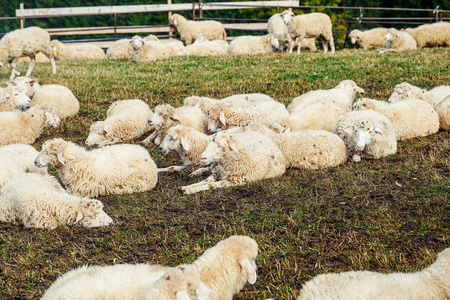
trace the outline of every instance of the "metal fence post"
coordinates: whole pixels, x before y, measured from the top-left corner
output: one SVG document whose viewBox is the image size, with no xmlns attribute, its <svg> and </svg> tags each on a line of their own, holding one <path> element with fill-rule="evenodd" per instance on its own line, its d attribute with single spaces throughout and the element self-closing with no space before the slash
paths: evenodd
<svg viewBox="0 0 450 300">
<path fill-rule="evenodd" d="M 192 11 L 193 16 L 193 20 L 195 20 L 195 2 L 193 2 Z"/>
<path fill-rule="evenodd" d="M 114 13 L 114 36 L 116 40 L 117 37 L 117 15 L 118 14 Z"/>
<path fill-rule="evenodd" d="M 202 0 L 199 0 L 199 15 L 200 21 L 203 17 L 202 12 L 202 9 L 203 5 Z"/>
<path fill-rule="evenodd" d="M 170 20 L 171 20 L 172 12 L 170 9 L 168 12 L 168 16 L 169 32 L 169 39 L 172 39 L 173 38 L 173 34 L 172 27 L 170 23 L 171 23 Z M 167 3 L 169 5 L 173 4 L 172 3 L 172 0 L 168 0 Z"/>
<path fill-rule="evenodd" d="M 358 20 L 359 18 L 359 30 L 361 30 L 362 16 L 363 16 L 362 11 L 362 7 L 360 7 L 360 14 Z"/>
</svg>

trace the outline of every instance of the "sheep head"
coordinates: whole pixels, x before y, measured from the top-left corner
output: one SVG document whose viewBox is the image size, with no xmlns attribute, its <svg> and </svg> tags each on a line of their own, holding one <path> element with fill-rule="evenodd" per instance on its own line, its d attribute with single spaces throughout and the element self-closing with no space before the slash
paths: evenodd
<svg viewBox="0 0 450 300">
<path fill-rule="evenodd" d="M 414 94 L 424 94 L 426 90 L 423 90 L 408 83 L 404 82 L 395 86 L 394 91 L 388 100 L 389 103 L 393 103 L 410 98 L 414 98 L 416 95 Z"/>
<path fill-rule="evenodd" d="M 340 88 L 348 90 L 351 90 L 353 94 L 358 93 L 364 93 L 364 90 L 361 88 L 357 86 L 356 82 L 355 82 L 352 80 L 342 80 L 336 87 L 336 88 Z"/>
<path fill-rule="evenodd" d="M 153 115 L 149 118 L 148 123 L 151 126 L 158 126 L 164 128 L 168 128 L 174 126 L 178 124 L 181 124 L 181 119 L 180 121 L 179 117 L 176 112 L 175 108 L 168 104 L 163 104 L 155 107 L 155 111 Z"/>
<path fill-rule="evenodd" d="M 96 227 L 105 226 L 112 224 L 113 220 L 103 211 L 103 204 L 101 201 L 93 199 L 83 198 L 80 203 L 79 209 L 77 215 L 74 225 L 80 226 L 88 228 Z"/>
<path fill-rule="evenodd" d="M 19 90 L 13 86 L 10 86 L 5 89 L 3 99 L 0 99 L 0 106 L 2 106 L 4 111 L 5 110 L 13 110 L 20 109 L 23 111 L 27 110 L 30 106 L 31 100 L 25 93 L 17 91 Z"/>
<path fill-rule="evenodd" d="M 396 38 L 401 38 L 401 37 L 398 30 L 394 28 L 390 28 L 384 38 L 387 44 L 388 43 L 392 41 L 398 39 Z"/>
<path fill-rule="evenodd" d="M 359 152 L 364 151 L 365 147 L 370 144 L 376 139 L 375 134 L 379 134 L 383 137 L 382 131 L 375 127 L 372 121 L 368 119 L 363 119 L 365 120 L 360 120 L 356 122 L 352 125 L 346 126 L 344 129 L 348 134 L 350 130 L 354 132 L 355 151 Z"/>
<path fill-rule="evenodd" d="M 145 42 L 143 38 L 137 35 L 136 35 L 131 39 L 130 43 L 133 49 L 136 50 L 141 49 L 145 44 Z"/>
<path fill-rule="evenodd" d="M 58 56 L 64 46 L 60 41 L 55 39 L 56 40 L 52 40 L 50 44 L 51 44 L 53 56 L 56 58 L 54 59 L 58 59 L 59 56 Z"/>
<path fill-rule="evenodd" d="M 53 104 L 47 103 L 43 103 L 39 105 L 38 104 L 44 113 L 46 120 L 47 124 L 47 128 L 51 126 L 55 128 L 60 125 L 60 119 L 57 113 L 57 109 L 56 108 Z"/>
<path fill-rule="evenodd" d="M 90 133 L 85 142 L 86 146 L 91 146 L 102 143 L 108 140 L 108 127 L 105 123 L 104 121 L 98 121 L 90 126 Z"/>
<path fill-rule="evenodd" d="M 375 106 L 371 99 L 367 98 L 362 98 L 353 104 L 353 110 L 367 110 L 369 109 L 374 110 Z"/>
<path fill-rule="evenodd" d="M 286 24 L 290 23 L 291 21 L 295 16 L 295 15 L 292 11 L 288 10 L 286 10 L 282 12 L 283 23 L 284 22 Z"/>
<path fill-rule="evenodd" d="M 189 135 L 189 131 L 193 130 L 193 129 L 181 125 L 177 125 L 169 129 L 169 130 L 163 140 L 159 146 L 161 151 L 166 154 L 171 151 L 175 151 L 179 152 L 183 151 L 189 151 L 190 147 L 190 143 L 188 135 Z"/>
<path fill-rule="evenodd" d="M 276 36 L 272 34 L 268 34 L 267 36 L 267 40 L 268 44 L 272 46 L 272 48 L 279 50 L 280 49 L 280 45 L 279 40 Z"/>
<path fill-rule="evenodd" d="M 236 146 L 233 141 L 231 136 L 227 133 L 219 132 L 212 139 L 212 140 L 201 155 L 201 162 L 206 165 L 210 164 L 221 159 L 227 152 L 233 151 L 237 157 L 237 159 L 240 159 L 238 151 Z"/>
<path fill-rule="evenodd" d="M 14 85 L 17 89 L 18 91 L 23 92 L 29 97 L 30 97 L 35 93 L 36 89 L 40 88 L 40 86 L 37 80 L 29 78 L 30 77 L 21 76 L 16 78 L 12 81 L 7 82 L 8 85 Z"/>
<path fill-rule="evenodd" d="M 291 132 L 292 126 L 291 128 L 290 120 L 288 119 L 286 119 L 279 122 L 272 124 L 271 129 L 272 127 L 272 130 L 278 133 Z"/>
<path fill-rule="evenodd" d="M 50 140 L 46 141 L 42 146 L 42 150 L 37 157 L 34 162 L 35 165 L 40 168 L 48 166 L 53 166 L 57 168 L 65 165 L 63 157 L 65 152 L 68 145 L 68 142 L 60 138 Z"/>
<path fill-rule="evenodd" d="M 181 21 L 185 18 L 179 14 L 173 14 L 170 19 L 170 25 L 172 25 L 176 27 L 179 25 L 180 21 Z"/>
<path fill-rule="evenodd" d="M 361 37 L 362 33 L 360 30 L 356 29 L 350 32 L 349 37 L 351 41 L 352 44 L 354 44 L 359 41 L 360 37 Z"/>
<path fill-rule="evenodd" d="M 207 127 L 209 132 L 212 133 L 218 132 L 218 131 L 227 129 L 229 126 L 228 118 L 234 116 L 242 110 L 241 108 L 231 104 L 220 103 L 213 106 L 208 112 L 208 123 Z"/>
</svg>

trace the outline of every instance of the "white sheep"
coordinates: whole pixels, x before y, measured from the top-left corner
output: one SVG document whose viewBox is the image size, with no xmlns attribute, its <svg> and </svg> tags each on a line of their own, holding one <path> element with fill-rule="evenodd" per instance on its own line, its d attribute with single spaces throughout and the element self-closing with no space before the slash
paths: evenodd
<svg viewBox="0 0 450 300">
<path fill-rule="evenodd" d="M 20 109 L 24 111 L 29 108 L 31 103 L 31 99 L 23 92 L 18 91 L 16 88 L 10 86 L 0 91 L 0 111 L 12 111 Z"/>
<path fill-rule="evenodd" d="M 359 299 L 374 300 L 382 299 L 389 300 L 412 299 L 448 299 L 450 294 L 450 248 L 447 248 L 438 254 L 436 261 L 428 267 L 419 272 L 409 273 L 395 273 L 385 274 L 376 272 L 364 271 L 353 271 L 337 273 L 323 274 L 317 276 L 303 285 L 297 300 L 336 300 L 340 299 L 355 300 Z"/>
<path fill-rule="evenodd" d="M 356 29 L 351 31 L 349 35 L 352 44 L 358 43 L 361 48 L 365 50 L 370 49 L 374 49 L 385 48 L 386 42 L 384 38 L 388 32 L 388 28 L 376 28 L 364 31 Z"/>
<path fill-rule="evenodd" d="M 240 36 L 234 39 L 229 45 L 227 50 L 229 54 L 242 55 L 249 54 L 247 55 L 264 54 L 274 52 L 274 50 L 280 50 L 280 44 L 278 39 L 275 35 L 271 34 L 260 36 Z"/>
<path fill-rule="evenodd" d="M 3 187 L 0 197 L 0 221 L 23 225 L 27 227 L 46 228 L 53 229 L 59 226 L 72 225 L 82 226 L 87 228 L 103 226 L 111 224 L 112 220 L 103 210 L 103 205 L 100 201 L 92 199 L 84 198 L 69 194 L 64 190 L 53 176 L 33 173 L 29 173 L 21 176 L 15 177 L 7 182 Z"/>
<path fill-rule="evenodd" d="M 53 104 L 44 103 L 32 107 L 24 112 L 18 111 L 14 111 L 0 112 L 0 128 L 3 128 L 0 132 L 0 145 L 15 144 L 19 143 L 26 144 L 32 144 L 39 137 L 45 128 L 50 126 L 57 127 L 60 122 L 56 109 Z"/>
<path fill-rule="evenodd" d="M 26 56 L 30 57 L 29 67 L 25 76 L 30 76 L 35 64 L 35 56 L 40 52 L 46 55 L 51 61 L 53 75 L 56 73 L 56 67 L 54 57 L 50 43 L 50 37 L 47 31 L 38 27 L 29 27 L 24 29 L 18 29 L 8 33 L 0 40 L 0 66 L 3 66 L 2 61 L 6 61 L 12 72 L 9 80 L 13 80 L 16 74 L 19 75 L 21 74 L 15 70 L 17 62 L 21 56 Z"/>
<path fill-rule="evenodd" d="M 143 38 L 137 35 L 136 35 L 134 36 L 133 36 L 130 42 L 130 46 L 131 45 L 133 50 L 137 50 L 141 48 L 145 45 L 146 42 L 156 41 L 160 41 L 159 40 L 156 36 L 152 35 L 146 36 L 148 37 Z"/>
<path fill-rule="evenodd" d="M 69 192 L 80 196 L 95 197 L 100 195 L 121 194 L 147 191 L 155 187 L 157 180 L 157 168 L 148 151 L 139 145 L 124 144 L 107 146 L 89 151 L 71 142 L 56 137 L 56 139 L 48 140 L 42 145 L 42 150 L 35 161 L 35 165 L 39 167 L 52 166 L 56 169 Z"/>
<path fill-rule="evenodd" d="M 50 60 L 46 55 L 41 52 L 38 52 L 35 57 L 35 61 L 36 63 L 43 62 L 50 62 Z M 26 56 L 22 56 L 18 61 L 17 63 L 30 63 L 31 61 L 30 57 Z"/>
<path fill-rule="evenodd" d="M 335 53 L 335 48 L 332 33 L 332 25 L 330 17 L 328 15 L 321 13 L 312 13 L 295 16 L 294 12 L 287 10 L 282 12 L 284 22 L 287 26 L 290 35 L 292 39 L 289 52 L 292 53 L 294 43 L 298 43 L 297 53 L 300 54 L 300 48 L 301 48 L 303 39 L 308 38 L 319 38 L 322 40 L 323 44 L 324 53 L 328 52 L 328 43 L 331 48 L 331 53 Z"/>
<path fill-rule="evenodd" d="M 378 51 L 382 53 L 393 51 L 396 52 L 409 50 L 413 50 L 417 48 L 417 44 L 415 40 L 408 32 L 400 31 L 394 28 L 390 28 L 385 36 L 386 45 L 385 49 Z"/>
<path fill-rule="evenodd" d="M 413 99 L 406 101 L 397 102 L 391 104 L 385 101 L 381 101 L 365 98 L 363 98 L 354 103 L 354 110 L 373 110 L 383 114 L 391 121 L 395 129 L 397 140 L 404 140 L 412 138 L 425 136 L 436 133 L 439 129 L 439 118 L 438 114 L 432 106 L 424 101 Z"/>
<path fill-rule="evenodd" d="M 63 119 L 74 116 L 78 113 L 80 106 L 79 102 L 70 89 L 64 86 L 55 84 L 40 85 L 37 80 L 26 77 L 18 77 L 12 82 L 8 82 L 8 84 L 14 84 L 18 90 L 24 92 L 27 96 L 31 98 L 31 106 L 37 105 L 45 102 L 53 104 L 56 107 L 59 118 Z"/>
<path fill-rule="evenodd" d="M 106 58 L 111 60 L 112 59 L 116 59 L 116 60 L 120 59 L 131 60 L 133 55 L 133 49 L 131 45 L 131 40 L 129 39 L 119 39 L 112 44 L 108 48 L 106 52 Z"/>
<path fill-rule="evenodd" d="M 98 121 L 90 126 L 90 133 L 85 142 L 86 146 L 91 146 L 95 145 L 102 146 L 130 140 L 141 136 L 150 130 L 150 126 L 148 124 L 148 120 L 153 113 L 148 105 L 143 101 L 139 99 L 133 99 L 131 100 L 123 100 L 114 102 L 108 109 L 106 115 L 106 119 L 103 121 Z"/>
<path fill-rule="evenodd" d="M 149 41 L 142 45 L 142 47 L 135 49 L 133 54 L 132 61 L 137 63 L 142 62 L 150 62 L 155 61 L 159 59 L 166 59 L 170 57 L 170 49 L 164 44 L 158 41 Z"/>
<path fill-rule="evenodd" d="M 39 168 L 34 165 L 34 161 L 37 156 L 39 152 L 29 145 L 21 144 L 11 144 L 11 145 L 0 146 L 0 191 L 4 184 L 11 179 L 15 177 L 29 173 L 36 173 L 44 175 L 48 173 L 46 168 Z"/>
<path fill-rule="evenodd" d="M 259 132 L 251 131 L 247 132 L 232 133 L 220 132 L 214 136 L 201 156 L 201 162 L 205 165 L 212 165 L 211 170 L 211 175 L 206 179 L 198 183 L 187 186 L 180 187 L 184 194 L 190 194 L 211 189 L 242 185 L 265 179 L 281 176 L 285 171 L 287 163 L 283 154 L 276 144 L 270 138 Z"/>
<path fill-rule="evenodd" d="M 435 106 L 450 94 L 450 85 L 440 86 L 436 87 L 428 91 L 412 85 L 408 83 L 404 82 L 403 83 L 396 85 L 393 92 L 388 101 L 389 103 L 393 103 L 398 101 L 412 99 L 419 99 L 424 101 L 434 106 Z"/>
<path fill-rule="evenodd" d="M 337 166 L 346 162 L 348 155 L 346 146 L 343 140 L 336 135 L 330 132 L 322 130 L 310 130 L 282 133 L 277 133 L 271 130 L 267 127 L 257 122 L 251 121 L 245 124 L 242 129 L 244 131 L 258 131 L 271 138 L 280 149 L 286 158 L 287 163 L 287 167 L 306 169 L 313 170 Z"/>
<path fill-rule="evenodd" d="M 450 47 L 450 22 L 437 22 L 432 24 L 427 24 L 421 25 L 415 28 L 411 28 L 401 29 L 409 34 L 415 39 L 417 43 L 417 47 L 430 47 L 441 46 Z"/>
<path fill-rule="evenodd" d="M 333 126 L 332 131 L 344 140 L 347 146 L 349 155 L 354 162 L 358 162 L 363 158 L 378 159 L 390 155 L 395 154 L 397 150 L 397 140 L 394 127 L 387 117 L 380 113 L 370 110 L 363 110 L 361 111 L 354 111 L 348 112 L 340 116 Z"/>
<path fill-rule="evenodd" d="M 196 40 L 193 44 L 187 46 L 183 49 L 179 51 L 177 55 L 181 56 L 184 55 L 203 56 L 207 56 L 222 55 L 227 54 L 228 44 L 225 40 L 214 40 L 210 41 L 202 37 Z"/>
<path fill-rule="evenodd" d="M 55 58 L 60 61 L 67 60 L 74 60 L 95 59 L 106 59 L 106 55 L 102 48 L 98 46 L 89 44 L 71 45 L 67 45 L 56 39 L 51 41 L 52 48 L 53 52 Z"/>
<path fill-rule="evenodd" d="M 226 32 L 221 22 L 215 21 L 192 21 L 188 20 L 180 14 L 173 14 L 170 18 L 170 24 L 175 26 L 180 35 L 181 40 L 187 45 L 191 45 L 194 41 L 201 37 L 203 37 L 209 40 L 226 40 Z"/>
<path fill-rule="evenodd" d="M 439 116 L 439 119 L 440 129 L 445 130 L 450 130 L 450 95 L 443 100 L 438 103 L 435 107 L 435 109 Z"/>
</svg>

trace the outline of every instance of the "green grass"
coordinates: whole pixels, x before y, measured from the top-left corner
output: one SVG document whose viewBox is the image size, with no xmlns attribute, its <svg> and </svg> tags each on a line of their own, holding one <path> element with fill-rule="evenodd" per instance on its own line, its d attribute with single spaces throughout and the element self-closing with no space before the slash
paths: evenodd
<svg viewBox="0 0 450 300">
<path fill-rule="evenodd" d="M 205 250 L 228 236 L 236 234 L 252 236 L 259 244 L 258 279 L 254 286 L 247 285 L 235 299 L 264 299 L 270 297 L 293 299 L 304 282 L 321 273 L 355 270 L 369 270 L 381 272 L 404 272 L 417 271 L 433 262 L 437 253 L 449 246 L 450 207 L 449 203 L 450 133 L 441 131 L 434 135 L 400 142 L 397 154 L 380 160 L 364 160 L 359 163 L 347 163 L 335 168 L 316 171 L 289 169 L 282 177 L 244 186 L 211 191 L 185 196 L 178 191 L 177 187 L 199 181 L 184 174 L 160 174 L 158 186 L 152 191 L 137 194 L 99 197 L 115 223 L 109 227 L 93 229 L 62 227 L 52 231 L 23 228 L 4 223 L 0 223 L 0 299 L 24 298 L 38 299 L 59 275 L 84 264 L 104 265 L 124 262 L 174 265 L 191 262 Z M 61 137 L 83 145 L 92 123 L 104 118 L 108 106 L 116 100 L 139 98 L 144 100 L 152 107 L 165 102 L 179 107 L 187 96 L 198 95 L 220 98 L 235 94 L 261 92 L 287 104 L 296 96 L 314 89 L 335 87 L 342 79 L 353 79 L 366 90 L 365 97 L 387 99 L 395 85 L 404 81 L 425 88 L 450 84 L 450 53 L 448 48 L 434 48 L 401 53 L 381 54 L 354 49 L 339 51 L 334 55 L 305 52 L 300 55 L 275 54 L 264 56 L 203 58 L 183 57 L 143 64 L 120 61 L 73 61 L 57 63 L 57 75 L 50 74 L 50 63 L 37 64 L 32 75 L 42 84 L 60 84 L 69 87 L 80 100 L 81 108 L 77 116 L 63 122 L 59 128 L 46 130 L 34 145 L 37 150 L 46 139 Z M 159 167 L 180 163 L 176 154 L 163 155 L 155 145 L 147 147 Z M 0 72 L 0 80 L 7 82 L 10 73 L 4 67 Z M 18 70 L 25 73 L 27 65 L 21 65 Z"/>
</svg>

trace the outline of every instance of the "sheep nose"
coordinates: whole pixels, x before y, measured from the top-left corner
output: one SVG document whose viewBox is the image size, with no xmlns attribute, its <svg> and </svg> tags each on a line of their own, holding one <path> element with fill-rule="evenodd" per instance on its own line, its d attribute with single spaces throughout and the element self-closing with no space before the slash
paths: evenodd
<svg viewBox="0 0 450 300">
<path fill-rule="evenodd" d="M 148 122 L 149 126 L 154 126 L 153 122 L 151 122 L 153 121 L 149 119 Z"/>
</svg>

